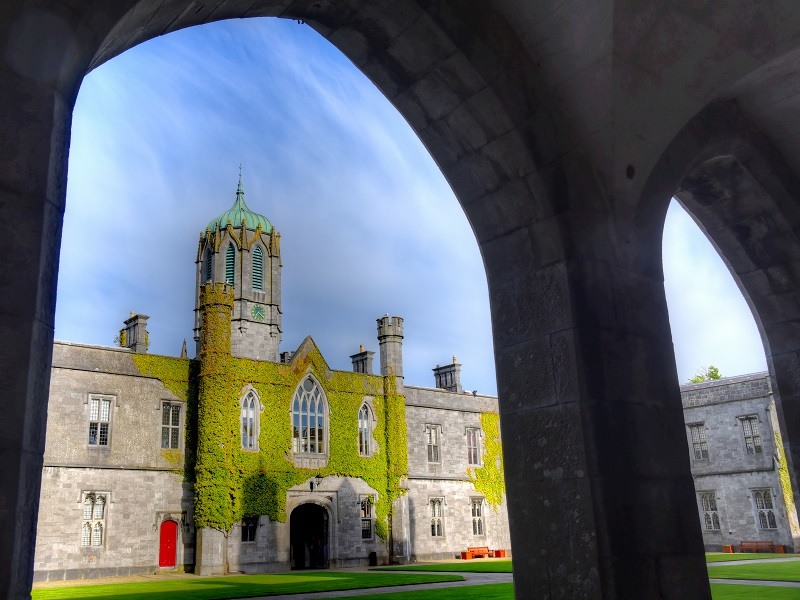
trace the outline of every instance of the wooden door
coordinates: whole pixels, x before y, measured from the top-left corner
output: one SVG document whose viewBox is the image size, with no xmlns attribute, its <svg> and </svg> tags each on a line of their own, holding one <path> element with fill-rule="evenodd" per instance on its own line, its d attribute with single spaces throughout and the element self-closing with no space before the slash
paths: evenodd
<svg viewBox="0 0 800 600">
<path fill-rule="evenodd" d="M 162 522 L 160 529 L 160 539 L 159 562 L 159 567 L 176 567 L 177 534 L 178 524 L 172 520 L 166 520 Z"/>
</svg>

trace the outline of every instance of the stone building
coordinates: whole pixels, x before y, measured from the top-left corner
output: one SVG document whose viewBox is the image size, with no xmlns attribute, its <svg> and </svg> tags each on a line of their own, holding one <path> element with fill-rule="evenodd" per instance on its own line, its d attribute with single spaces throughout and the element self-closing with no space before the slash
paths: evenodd
<svg viewBox="0 0 800 600">
<path fill-rule="evenodd" d="M 742 541 L 770 541 L 790 552 L 797 548 L 800 534 L 786 458 L 782 446 L 771 385 L 766 372 L 683 386 L 681 391 L 689 450 L 705 547 L 709 551 L 719 551 L 725 545 L 737 546 Z"/>
<path fill-rule="evenodd" d="M 434 369 L 436 388 L 406 386 L 403 377 L 403 319 L 386 315 L 378 319 L 379 373 L 373 373 L 373 352 L 362 348 L 352 356 L 353 372 L 333 371 L 309 336 L 295 352 L 281 352 L 280 236 L 267 219 L 247 209 L 240 177 L 234 205 L 201 232 L 196 261 L 196 359 L 148 355 L 147 315 L 132 314 L 119 334 L 119 348 L 55 342 L 35 562 L 36 580 L 95 577 L 191 568 L 200 574 L 248 572 L 453 557 L 470 546 L 510 549 L 497 398 L 463 392 L 458 361 Z"/>
</svg>

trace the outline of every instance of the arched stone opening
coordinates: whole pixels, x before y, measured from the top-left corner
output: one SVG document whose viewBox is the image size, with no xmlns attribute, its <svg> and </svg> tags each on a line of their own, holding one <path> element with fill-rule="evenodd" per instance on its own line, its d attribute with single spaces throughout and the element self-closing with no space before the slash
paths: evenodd
<svg viewBox="0 0 800 600">
<path fill-rule="evenodd" d="M 14 152 L 0 175 L 16 217 L 3 211 L 0 220 L 10 223 L 25 215 L 26 242 L 8 239 L 4 255 L 18 257 L 9 267 L 18 274 L 4 293 L 10 343 L 1 358 L 17 375 L 8 379 L 9 396 L 19 402 L 3 433 L 10 449 L 4 451 L 3 464 L 8 465 L 9 489 L 27 490 L 27 494 L 14 494 L 8 512 L 15 528 L 6 532 L 8 543 L 0 543 L 0 561 L 16 591 L 30 589 L 30 560 L 32 556 L 48 382 L 58 250 L 63 210 L 71 110 L 84 72 L 139 42 L 187 26 L 232 17 L 277 15 L 305 20 L 335 44 L 367 74 L 404 115 L 437 160 L 465 206 L 481 243 L 490 243 L 499 251 L 514 240 L 508 234 L 533 218 L 532 206 L 546 195 L 536 173 L 536 166 L 557 156 L 559 143 L 535 66 L 510 27 L 489 4 L 478 2 L 433 5 L 424 10 L 415 1 L 316 5 L 267 1 L 246 5 L 233 1 L 196 7 L 187 0 L 165 5 L 147 1 L 118 3 L 112 7 L 95 5 L 70 10 L 56 2 L 36 8 L 15 7 L 7 20 L 9 32 L 4 104 L 15 127 L 5 129 Z M 53 42 L 41 47 L 29 41 L 44 36 Z M 510 214 L 506 202 L 514 202 Z"/>
<path fill-rule="evenodd" d="M 291 568 L 296 570 L 328 568 L 335 557 L 331 557 L 332 538 L 330 514 L 325 507 L 314 502 L 305 502 L 295 507 L 290 513 L 290 554 Z"/>
<path fill-rule="evenodd" d="M 722 257 L 751 310 L 762 341 L 775 396 L 777 413 L 790 470 L 797 509 L 800 456 L 800 355 L 798 297 L 800 290 L 800 219 L 796 194 L 800 183 L 780 151 L 775 147 L 734 102 L 719 102 L 708 107 L 683 129 L 669 147 L 651 176 L 651 190 L 661 186 L 661 193 L 646 194 L 641 211 L 649 210 L 650 227 L 661 228 L 669 199 L 673 193 Z"/>
</svg>

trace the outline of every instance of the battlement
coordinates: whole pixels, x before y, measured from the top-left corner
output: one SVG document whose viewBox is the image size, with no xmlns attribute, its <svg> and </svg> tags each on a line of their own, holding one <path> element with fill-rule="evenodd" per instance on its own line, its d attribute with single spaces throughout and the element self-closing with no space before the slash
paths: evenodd
<svg viewBox="0 0 800 600">
<path fill-rule="evenodd" d="M 391 336 L 403 338 L 403 318 L 396 316 L 391 317 L 387 314 L 377 320 L 378 328 L 378 335 L 379 341 L 382 337 Z"/>
</svg>

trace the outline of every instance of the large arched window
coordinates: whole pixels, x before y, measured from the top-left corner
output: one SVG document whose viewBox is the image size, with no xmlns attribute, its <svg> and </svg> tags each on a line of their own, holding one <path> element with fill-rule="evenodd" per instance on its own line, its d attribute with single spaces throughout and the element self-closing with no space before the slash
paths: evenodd
<svg viewBox="0 0 800 600">
<path fill-rule="evenodd" d="M 326 403 L 324 395 L 320 387 L 314 379 L 307 377 L 298 388 L 295 394 L 292 407 L 292 428 L 293 434 L 292 449 L 295 454 L 322 454 L 326 452 Z"/>
<path fill-rule="evenodd" d="M 204 282 L 211 281 L 213 277 L 212 260 L 212 252 L 209 246 L 205 254 L 204 268 Z"/>
<path fill-rule="evenodd" d="M 255 394 L 251 390 L 244 398 L 241 403 L 241 422 L 242 426 L 241 433 L 241 438 L 242 448 L 246 450 L 257 450 L 259 402 Z"/>
<path fill-rule="evenodd" d="M 255 291 L 263 291 L 264 287 L 263 282 L 264 258 L 263 251 L 260 245 L 256 245 L 253 252 L 252 259 L 252 289 Z"/>
<path fill-rule="evenodd" d="M 359 454 L 362 456 L 372 456 L 373 452 L 372 435 L 372 426 L 373 422 L 372 413 L 366 401 L 359 410 L 358 419 L 358 434 Z"/>
<path fill-rule="evenodd" d="M 235 249 L 233 243 L 230 243 L 226 249 L 225 264 L 225 282 L 229 284 L 233 285 L 235 280 Z"/>
</svg>

